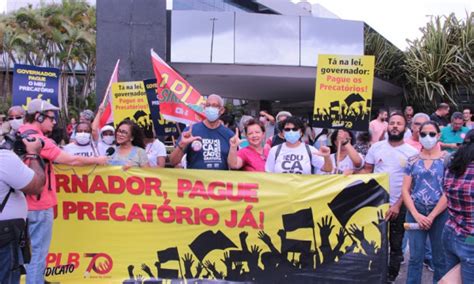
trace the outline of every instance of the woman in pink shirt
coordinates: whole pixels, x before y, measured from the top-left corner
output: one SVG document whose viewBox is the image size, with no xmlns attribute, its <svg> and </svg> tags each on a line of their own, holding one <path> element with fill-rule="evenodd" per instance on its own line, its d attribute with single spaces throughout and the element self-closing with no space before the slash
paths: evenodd
<svg viewBox="0 0 474 284">
<path fill-rule="evenodd" d="M 250 119 L 244 126 L 244 128 L 249 145 L 248 147 L 236 151 L 241 141 L 239 137 L 239 133 L 237 128 L 235 136 L 230 139 L 230 149 L 228 157 L 228 162 L 230 169 L 242 169 L 245 171 L 250 171 L 265 172 L 265 165 L 269 150 L 263 147 L 263 140 L 265 137 L 265 128 L 262 123 L 254 119 Z"/>
</svg>

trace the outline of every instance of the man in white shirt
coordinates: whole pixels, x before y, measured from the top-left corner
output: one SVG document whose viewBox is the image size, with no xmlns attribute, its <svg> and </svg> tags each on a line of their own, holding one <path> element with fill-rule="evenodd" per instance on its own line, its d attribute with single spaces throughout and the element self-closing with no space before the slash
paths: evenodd
<svg viewBox="0 0 474 284">
<path fill-rule="evenodd" d="M 389 173 L 390 207 L 386 214 L 385 218 L 389 223 L 390 260 L 388 270 L 388 281 L 394 281 L 398 275 L 401 262 L 403 258 L 402 247 L 402 243 L 404 232 L 403 224 L 405 220 L 405 215 L 406 211 L 401 196 L 401 190 L 403 179 L 404 169 L 409 158 L 417 154 L 418 150 L 406 143 L 403 139 L 407 124 L 405 118 L 402 113 L 395 113 L 390 116 L 388 123 L 388 140 L 380 141 L 372 145 L 365 158 L 365 165 L 361 173 Z"/>
<path fill-rule="evenodd" d="M 36 195 L 40 193 L 45 182 L 45 177 L 40 158 L 38 155 L 41 149 L 41 143 L 39 139 L 32 141 L 28 141 L 24 139 L 27 153 L 24 159 L 29 163 L 29 167 L 22 162 L 12 151 L 6 150 L 0 150 L 0 283 L 20 283 L 20 267 L 23 263 L 21 256 L 21 249 L 27 249 L 19 244 L 24 243 L 24 238 L 27 234 L 26 229 L 26 219 L 28 211 L 26 199 L 24 194 Z"/>
</svg>

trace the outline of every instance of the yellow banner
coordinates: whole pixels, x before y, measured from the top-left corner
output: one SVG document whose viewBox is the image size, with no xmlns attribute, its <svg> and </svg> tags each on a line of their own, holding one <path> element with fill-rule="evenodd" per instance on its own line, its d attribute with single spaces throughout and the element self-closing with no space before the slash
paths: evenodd
<svg viewBox="0 0 474 284">
<path fill-rule="evenodd" d="M 123 82 L 113 83 L 111 88 L 112 94 L 113 116 L 115 126 L 125 119 L 129 119 L 134 121 L 145 131 L 153 131 L 153 123 L 151 119 L 150 111 L 143 81 L 135 81 L 131 82 Z"/>
<path fill-rule="evenodd" d="M 159 279 L 222 279 L 232 281 L 304 281 L 312 280 L 337 281 L 351 279 L 383 280 L 386 258 L 386 224 L 380 221 L 380 214 L 388 209 L 388 176 L 379 174 L 346 176 L 332 175 L 300 175 L 218 171 L 132 168 L 125 172 L 119 167 L 88 167 L 78 168 L 56 165 L 59 202 L 55 214 L 52 245 L 47 260 L 45 275 L 48 281 L 64 283 L 143 283 L 158 283 Z"/>
<path fill-rule="evenodd" d="M 315 94 L 315 100 L 313 114 L 313 125 L 322 128 L 331 128 L 338 129 L 342 128 L 350 130 L 367 131 L 370 118 L 372 100 L 374 73 L 374 64 L 375 60 L 374 56 L 331 55 L 318 55 L 318 61 Z"/>
</svg>

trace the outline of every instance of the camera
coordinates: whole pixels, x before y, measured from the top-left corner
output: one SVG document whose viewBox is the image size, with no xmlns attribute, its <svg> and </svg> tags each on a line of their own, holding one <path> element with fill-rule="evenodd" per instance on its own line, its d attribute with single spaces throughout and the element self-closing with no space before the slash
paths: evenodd
<svg viewBox="0 0 474 284">
<path fill-rule="evenodd" d="M 19 156 L 23 156 L 26 152 L 26 147 L 24 143 L 23 144 L 23 139 L 25 139 L 30 142 L 34 142 L 37 139 L 39 139 L 41 143 L 41 148 L 43 148 L 45 144 L 43 140 L 40 138 L 31 137 L 26 134 L 21 134 L 17 132 L 16 134 L 8 134 L 4 136 L 4 142 L 0 147 L 0 149 L 12 150 L 13 152 Z"/>
</svg>

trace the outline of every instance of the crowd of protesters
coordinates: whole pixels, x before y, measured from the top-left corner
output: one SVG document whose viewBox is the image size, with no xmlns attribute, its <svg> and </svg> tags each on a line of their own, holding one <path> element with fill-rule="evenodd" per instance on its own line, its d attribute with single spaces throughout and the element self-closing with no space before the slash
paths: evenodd
<svg viewBox="0 0 474 284">
<path fill-rule="evenodd" d="M 388 280 L 393 282 L 397 278 L 403 258 L 403 239 L 407 237 L 410 251 L 407 283 L 420 283 L 426 247 L 431 248 L 435 282 L 440 280 L 447 271 L 460 262 L 463 283 L 474 283 L 474 169 L 474 125 L 470 109 L 450 114 L 449 105 L 442 103 L 431 116 L 424 113 L 415 113 L 413 107 L 407 106 L 403 112 L 379 110 L 375 119 L 370 123 L 368 132 L 355 133 L 345 129 L 333 130 L 312 128 L 309 122 L 293 116 L 289 111 L 281 111 L 275 117 L 265 110 L 260 111 L 259 117 L 243 116 L 238 127 L 225 111 L 223 99 L 217 95 L 209 95 L 204 106 L 205 119 L 184 129 L 174 145 L 174 149 L 168 156 L 165 146 L 151 129 L 129 119 L 99 128 L 99 118 L 103 108 L 96 115 L 90 110 L 82 111 L 78 121 L 72 119 L 66 129 L 68 137 L 53 140 L 58 108 L 40 99 L 32 100 L 25 110 L 19 106 L 12 106 L 0 126 L 0 143 L 7 144 L 8 137 L 20 133 L 31 138 L 23 139 L 26 146 L 25 165 L 9 150 L 0 150 L 0 283 L 18 283 L 23 261 L 17 232 L 25 233 L 24 220 L 28 220 L 27 232 L 31 240 L 32 256 L 26 267 L 26 283 L 43 283 L 46 257 L 51 240 L 53 221 L 53 208 L 57 203 L 53 163 L 76 166 L 89 165 L 121 165 L 125 170 L 131 167 L 165 167 L 166 163 L 173 167 L 192 169 L 231 170 L 302 174 L 342 174 L 389 173 L 390 206 L 384 218 L 389 223 L 389 249 Z M 403 223 L 417 223 L 418 229 L 405 231 Z M 64 140 L 69 140 L 68 144 L 62 146 Z"/>
</svg>

